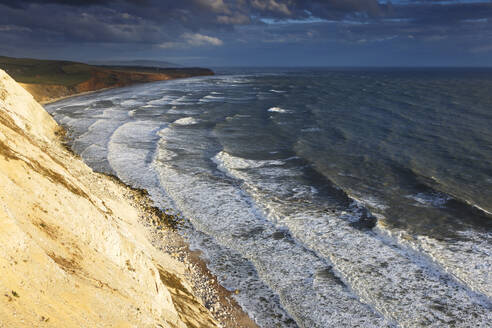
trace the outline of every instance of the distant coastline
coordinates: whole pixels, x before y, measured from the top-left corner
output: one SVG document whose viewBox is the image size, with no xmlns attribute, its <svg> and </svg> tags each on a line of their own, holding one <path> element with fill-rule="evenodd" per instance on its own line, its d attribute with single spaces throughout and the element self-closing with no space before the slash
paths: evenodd
<svg viewBox="0 0 492 328">
<path fill-rule="evenodd" d="M 10 75 L 39 102 L 44 104 L 72 96 L 111 88 L 127 86 L 134 84 L 198 76 L 215 75 L 211 69 L 195 67 L 187 68 L 172 68 L 137 66 L 97 66 L 77 62 L 4 57 L 0 55 L 0 69 L 4 70 Z"/>
</svg>

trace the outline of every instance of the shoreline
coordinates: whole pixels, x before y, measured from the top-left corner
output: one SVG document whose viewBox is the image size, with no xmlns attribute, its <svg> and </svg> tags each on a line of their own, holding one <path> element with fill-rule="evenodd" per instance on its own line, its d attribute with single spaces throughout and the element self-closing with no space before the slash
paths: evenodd
<svg viewBox="0 0 492 328">
<path fill-rule="evenodd" d="M 173 80 L 190 78 L 199 76 L 198 74 L 197 76 L 181 77 L 164 79 L 160 80 L 141 82 L 137 82 L 129 84 L 123 85 L 119 85 L 111 86 L 94 90 L 79 92 L 71 94 L 64 96 L 53 98 L 48 100 L 38 101 L 38 103 L 44 106 L 45 105 L 51 104 L 56 102 L 74 97 L 93 94 L 94 93 L 101 92 L 114 89 L 139 85 L 167 81 Z M 24 86 L 29 86 L 28 84 L 20 83 L 20 85 L 26 89 L 29 93 L 29 90 Z"/>
<path fill-rule="evenodd" d="M 249 316 L 233 297 L 235 291 L 229 291 L 219 283 L 217 277 L 208 269 L 206 261 L 202 259 L 200 250 L 191 250 L 188 243 L 178 232 L 179 228 L 172 224 L 182 219 L 169 215 L 164 211 L 154 206 L 154 202 L 145 190 L 131 187 L 113 175 L 95 172 L 118 184 L 127 190 L 126 199 L 141 212 L 140 223 L 146 230 L 147 238 L 156 249 L 170 256 L 179 262 L 183 263 L 188 271 L 186 277 L 195 295 L 201 299 L 204 305 L 212 314 L 215 319 L 226 328 L 260 328 Z M 71 154 L 78 157 L 65 143 L 62 139 L 64 145 Z"/>
<path fill-rule="evenodd" d="M 95 173 L 118 184 L 128 192 L 124 195 L 128 202 L 142 214 L 139 221 L 144 228 L 148 240 L 156 249 L 168 255 L 185 266 L 187 270 L 186 277 L 195 295 L 202 301 L 204 306 L 211 312 L 213 316 L 223 327 L 232 328 L 260 328 L 232 296 L 240 290 L 229 291 L 219 283 L 217 277 L 208 269 L 206 261 L 200 257 L 202 251 L 196 250 L 191 250 L 187 241 L 178 232 L 177 221 L 182 219 L 169 215 L 164 211 L 156 207 L 146 190 L 135 188 L 125 183 L 116 176 L 109 174 L 93 171 Z M 66 129 L 60 125 L 61 132 L 59 136 L 59 141 L 66 150 L 73 156 L 82 160 L 80 156 L 73 151 L 66 141 Z M 120 87 L 111 87 L 67 96 L 42 104 L 42 105 L 77 96 L 90 94 Z"/>
<path fill-rule="evenodd" d="M 82 92 L 69 95 L 55 98 L 48 100 L 42 101 L 38 101 L 39 103 L 40 104 L 44 106 L 45 105 L 51 104 L 56 102 L 59 101 L 74 97 L 79 96 L 87 95 L 95 93 L 113 89 L 120 88 L 122 88 L 118 86 L 113 86 L 115 87 L 109 87 L 95 90 Z M 153 83 L 151 82 L 143 82 L 146 83 Z"/>
<path fill-rule="evenodd" d="M 71 94 L 42 101 L 37 102 L 43 106 L 74 97 L 88 95 L 109 90 L 139 85 L 155 83 L 167 81 L 197 77 L 202 75 L 195 75 L 197 76 L 181 77 L 171 78 L 159 80 L 142 82 L 137 82 L 129 84 L 123 85 L 119 85 L 111 86 L 94 90 L 87 91 Z M 24 87 L 28 84 L 20 83 L 19 84 Z M 28 92 L 30 91 L 26 89 Z"/>
</svg>

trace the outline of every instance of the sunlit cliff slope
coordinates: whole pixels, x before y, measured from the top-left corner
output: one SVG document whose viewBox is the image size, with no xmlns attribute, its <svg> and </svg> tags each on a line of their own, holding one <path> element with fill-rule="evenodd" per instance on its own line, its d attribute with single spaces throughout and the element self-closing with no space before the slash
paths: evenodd
<svg viewBox="0 0 492 328">
<path fill-rule="evenodd" d="M 62 130 L 44 109 L 18 84 L 0 69 L 0 327 L 213 327 L 217 325 L 208 311 L 193 294 L 184 276 L 183 265 L 155 249 L 146 238 L 144 228 L 137 222 L 142 212 L 127 199 L 128 189 L 109 178 L 95 173 L 81 161 L 64 148 L 58 135 Z"/>
</svg>

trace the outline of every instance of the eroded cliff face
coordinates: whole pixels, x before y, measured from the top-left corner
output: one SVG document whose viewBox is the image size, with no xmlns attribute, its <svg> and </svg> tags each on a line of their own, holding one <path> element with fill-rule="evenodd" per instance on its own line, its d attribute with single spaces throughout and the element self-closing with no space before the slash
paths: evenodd
<svg viewBox="0 0 492 328">
<path fill-rule="evenodd" d="M 99 71 L 93 71 L 91 74 L 91 78 L 86 81 L 70 86 L 46 84 L 34 84 L 20 83 L 20 85 L 30 93 L 39 102 L 44 103 L 76 94 L 110 88 L 120 87 L 138 83 L 142 83 L 159 81 L 172 79 L 172 76 L 164 74 L 157 74 L 125 72 L 121 72 L 106 70 Z"/>
<path fill-rule="evenodd" d="M 150 73 L 142 72 L 122 71 L 107 69 L 95 69 L 91 71 L 91 78 L 83 82 L 71 86 L 48 84 L 38 84 L 20 83 L 20 85 L 30 93 L 38 101 L 42 103 L 53 101 L 57 99 L 81 93 L 95 91 L 108 88 L 112 88 L 126 86 L 138 83 L 144 83 L 196 76 L 213 75 L 212 70 L 196 68 L 175 69 L 171 72 L 165 73 Z"/>
<path fill-rule="evenodd" d="M 144 228 L 137 222 L 141 211 L 125 198 L 128 189 L 109 178 L 95 173 L 80 160 L 65 149 L 57 136 L 61 130 L 53 119 L 21 86 L 0 69 L 0 327 L 213 327 L 217 325 L 208 311 L 193 294 L 184 276 L 184 265 L 157 251 L 146 238 Z"/>
</svg>

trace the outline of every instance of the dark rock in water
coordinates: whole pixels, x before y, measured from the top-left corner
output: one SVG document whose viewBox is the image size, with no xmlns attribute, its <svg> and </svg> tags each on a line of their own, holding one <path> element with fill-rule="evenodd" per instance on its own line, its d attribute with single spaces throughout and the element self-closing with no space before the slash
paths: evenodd
<svg viewBox="0 0 492 328">
<path fill-rule="evenodd" d="M 339 277 L 335 275 L 331 266 L 329 266 L 325 268 L 317 271 L 315 275 L 316 275 L 316 278 L 329 282 L 328 281 L 342 286 L 346 286 L 345 284 Z"/>
<path fill-rule="evenodd" d="M 285 232 L 283 231 L 277 231 L 273 233 L 272 236 L 273 239 L 278 240 L 283 239 L 285 236 Z"/>
<path fill-rule="evenodd" d="M 349 224 L 354 228 L 364 231 L 373 229 L 376 225 L 377 221 L 377 219 L 375 216 L 371 215 L 366 212 L 361 217 L 358 221 L 352 222 Z"/>
<path fill-rule="evenodd" d="M 284 239 L 285 241 L 290 243 L 294 243 L 294 239 L 288 230 L 279 230 L 273 233 L 272 233 L 271 237 L 275 240 L 280 240 Z"/>
<path fill-rule="evenodd" d="M 257 235 L 261 235 L 263 233 L 264 229 L 264 227 L 260 226 L 255 226 L 250 229 L 245 231 L 240 231 L 237 233 L 233 233 L 232 236 L 239 239 L 248 239 L 253 237 Z"/>
</svg>

